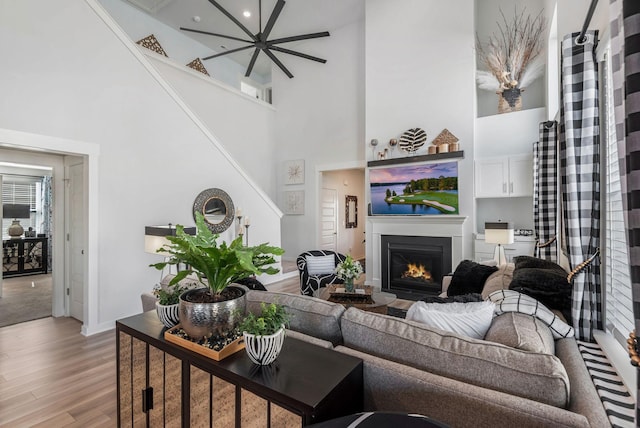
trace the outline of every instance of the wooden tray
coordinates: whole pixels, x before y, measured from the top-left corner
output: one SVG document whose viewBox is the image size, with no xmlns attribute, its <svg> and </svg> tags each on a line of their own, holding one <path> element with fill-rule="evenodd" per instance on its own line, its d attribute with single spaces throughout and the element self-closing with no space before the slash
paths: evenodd
<svg viewBox="0 0 640 428">
<path fill-rule="evenodd" d="M 179 323 L 177 326 L 165 331 L 164 336 L 165 340 L 188 349 L 195 352 L 217 361 L 221 360 L 245 348 L 244 339 L 242 335 L 232 342 L 219 351 L 217 351 L 193 341 L 181 337 L 172 333 L 182 328 Z"/>
</svg>

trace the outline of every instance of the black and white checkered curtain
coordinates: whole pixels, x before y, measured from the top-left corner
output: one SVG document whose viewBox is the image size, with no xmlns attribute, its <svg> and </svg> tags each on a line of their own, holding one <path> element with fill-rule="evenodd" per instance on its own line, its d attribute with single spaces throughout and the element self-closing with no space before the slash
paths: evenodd
<svg viewBox="0 0 640 428">
<path fill-rule="evenodd" d="M 539 141 L 534 143 L 534 224 L 537 241 L 535 256 L 547 260 L 557 261 L 556 221 L 557 215 L 558 182 L 557 177 L 558 173 L 557 154 L 557 121 L 552 121 L 539 123 Z"/>
<path fill-rule="evenodd" d="M 630 275 L 632 290 L 633 308 L 636 332 L 640 332 L 640 0 L 610 0 L 612 68 L 614 85 L 614 96 L 616 127 L 616 134 L 618 142 L 619 165 L 622 199 L 626 225 Z M 636 411 L 636 421 L 640 421 L 640 382 L 638 388 Z"/>
<path fill-rule="evenodd" d="M 565 36 L 562 42 L 562 93 L 560 131 L 559 135 L 562 184 L 562 197 L 565 234 L 565 246 L 572 270 L 576 268 L 595 254 L 599 246 L 600 224 L 600 159 L 597 63 L 595 59 L 595 48 L 597 41 L 597 31 L 587 31 L 585 43 L 577 42 L 579 32 Z M 602 302 L 600 276 L 600 262 L 598 256 L 586 268 L 573 277 L 572 312 L 573 323 L 578 339 L 593 341 L 593 329 L 602 329 Z"/>
</svg>

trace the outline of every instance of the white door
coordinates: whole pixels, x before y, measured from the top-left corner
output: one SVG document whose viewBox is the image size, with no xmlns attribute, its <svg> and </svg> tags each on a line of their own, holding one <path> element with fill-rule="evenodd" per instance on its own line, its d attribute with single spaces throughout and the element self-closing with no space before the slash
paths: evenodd
<svg viewBox="0 0 640 428">
<path fill-rule="evenodd" d="M 83 163 L 71 165 L 68 169 L 68 217 L 67 240 L 69 260 L 68 266 L 69 272 L 68 276 L 69 312 L 70 316 L 84 322 L 84 280 L 85 276 L 84 271 L 85 262 L 84 257 L 85 230 L 84 201 L 84 172 Z"/>
<path fill-rule="evenodd" d="M 320 219 L 321 224 L 320 239 L 320 249 L 327 250 L 337 251 L 337 232 L 338 214 L 337 193 L 337 189 L 331 189 L 323 188 L 321 196 Z"/>
</svg>

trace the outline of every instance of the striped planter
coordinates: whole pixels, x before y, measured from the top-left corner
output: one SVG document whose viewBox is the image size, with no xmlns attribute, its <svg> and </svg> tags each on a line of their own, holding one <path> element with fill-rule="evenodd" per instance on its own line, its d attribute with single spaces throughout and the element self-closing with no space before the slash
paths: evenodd
<svg viewBox="0 0 640 428">
<path fill-rule="evenodd" d="M 269 365 L 277 358 L 282 348 L 285 336 L 285 330 L 283 326 L 275 333 L 271 335 L 261 336 L 256 335 L 245 332 L 243 333 L 246 351 L 249 357 L 255 364 L 264 365 Z"/>
<path fill-rule="evenodd" d="M 167 305 L 162 305 L 156 302 L 156 310 L 158 317 L 163 324 L 168 328 L 172 328 L 179 323 L 179 304 Z"/>
</svg>

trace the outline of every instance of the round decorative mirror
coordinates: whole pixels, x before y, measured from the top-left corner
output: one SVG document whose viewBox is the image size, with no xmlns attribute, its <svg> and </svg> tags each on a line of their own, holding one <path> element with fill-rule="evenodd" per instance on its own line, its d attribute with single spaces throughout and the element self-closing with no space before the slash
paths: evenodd
<svg viewBox="0 0 640 428">
<path fill-rule="evenodd" d="M 233 223 L 235 216 L 235 210 L 232 200 L 226 192 L 217 188 L 212 188 L 202 191 L 195 200 L 193 208 L 194 220 L 198 211 L 204 215 L 205 222 L 210 230 L 214 233 L 221 233 L 228 229 Z"/>
</svg>

